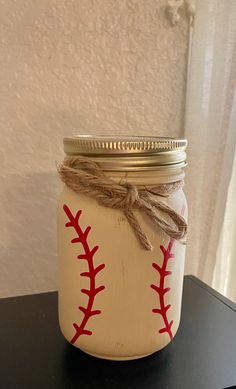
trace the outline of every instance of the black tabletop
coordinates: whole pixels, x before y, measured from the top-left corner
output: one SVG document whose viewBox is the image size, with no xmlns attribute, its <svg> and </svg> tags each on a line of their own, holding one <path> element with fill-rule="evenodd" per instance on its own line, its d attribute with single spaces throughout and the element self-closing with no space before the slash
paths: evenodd
<svg viewBox="0 0 236 389">
<path fill-rule="evenodd" d="M 57 292 L 4 299 L 0 299 L 0 389 L 7 389 L 15 388 L 24 389 L 68 389 L 72 388 L 83 389 L 111 389 L 115 388 L 128 389 L 165 389 L 220 389 L 236 385 L 236 305 L 212 290 L 193 276 L 186 276 L 184 283 L 183 304 L 181 325 L 175 338 L 165 349 L 143 359 L 124 362 L 116 362 L 101 360 L 88 356 L 65 341 L 60 332 L 57 319 Z"/>
</svg>

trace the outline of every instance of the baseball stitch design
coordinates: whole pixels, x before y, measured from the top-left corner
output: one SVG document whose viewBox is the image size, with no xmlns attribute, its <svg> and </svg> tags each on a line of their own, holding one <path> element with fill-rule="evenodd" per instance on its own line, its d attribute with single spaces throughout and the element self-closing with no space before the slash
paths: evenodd
<svg viewBox="0 0 236 389">
<path fill-rule="evenodd" d="M 93 316 L 101 314 L 101 310 L 93 310 L 93 308 L 95 297 L 98 293 L 105 289 L 104 285 L 96 287 L 96 276 L 101 270 L 105 268 L 105 264 L 103 263 L 94 268 L 94 256 L 100 246 L 96 245 L 91 249 L 89 246 L 87 238 L 91 228 L 89 225 L 83 232 L 79 224 L 79 220 L 82 212 L 83 211 L 79 210 L 74 217 L 67 205 L 64 205 L 63 208 L 69 220 L 65 225 L 67 227 L 73 227 L 77 235 L 74 239 L 70 240 L 72 244 L 77 243 L 81 243 L 84 251 L 83 253 L 77 256 L 78 259 L 87 261 L 88 267 L 88 271 L 80 274 L 83 277 L 88 277 L 90 281 L 89 289 L 81 289 L 81 293 L 86 294 L 88 297 L 87 307 L 79 306 L 78 308 L 84 315 L 82 320 L 80 324 L 74 323 L 73 322 L 73 326 L 76 332 L 70 342 L 74 344 L 78 338 L 82 335 L 92 335 L 92 331 L 85 328 L 87 324 L 89 319 Z"/>
<path fill-rule="evenodd" d="M 165 287 L 165 281 L 166 277 L 172 274 L 172 272 L 167 270 L 168 261 L 171 259 L 174 260 L 174 255 L 171 251 L 175 242 L 175 239 L 171 238 L 168 243 L 167 249 L 162 245 L 159 246 L 163 254 L 163 259 L 162 266 L 159 266 L 156 262 L 152 263 L 153 268 L 159 273 L 160 278 L 159 285 L 152 284 L 151 287 L 159 296 L 159 304 L 160 308 L 153 308 L 151 312 L 159 314 L 163 317 L 164 327 L 159 330 L 159 333 L 164 333 L 166 332 L 169 336 L 171 341 L 173 339 L 173 335 L 171 329 L 173 324 L 173 320 L 168 321 L 167 312 L 171 308 L 171 304 L 165 305 L 165 300 L 164 295 L 170 291 L 170 287 Z M 183 206 L 181 212 L 182 217 L 185 211 L 185 206 Z"/>
</svg>

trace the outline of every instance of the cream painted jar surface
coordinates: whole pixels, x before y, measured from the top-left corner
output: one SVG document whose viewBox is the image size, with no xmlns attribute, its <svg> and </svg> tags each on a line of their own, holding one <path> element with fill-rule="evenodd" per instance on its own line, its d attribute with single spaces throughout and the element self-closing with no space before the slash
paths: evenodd
<svg viewBox="0 0 236 389">
<path fill-rule="evenodd" d="M 160 228 L 156 227 L 148 217 L 138 210 L 133 211 L 142 229 L 148 237 L 153 247 L 152 251 L 145 250 L 141 245 L 122 210 L 109 208 L 99 204 L 97 200 L 81 193 L 77 193 L 65 184 L 58 201 L 58 244 L 59 266 L 59 321 L 61 330 L 65 338 L 76 347 L 96 357 L 113 360 L 126 360 L 140 358 L 153 353 L 165 347 L 175 336 L 180 321 L 185 252 L 186 244 L 169 236 Z M 127 138 L 78 136 L 64 139 L 64 149 L 67 156 L 82 155 L 95 161 L 106 176 L 121 185 L 128 183 L 138 188 L 148 188 L 163 184 L 169 184 L 184 180 L 185 152 L 187 141 L 167 138 L 147 138 L 131 137 Z M 187 203 L 181 187 L 166 197 L 153 195 L 167 204 L 187 221 Z"/>
</svg>

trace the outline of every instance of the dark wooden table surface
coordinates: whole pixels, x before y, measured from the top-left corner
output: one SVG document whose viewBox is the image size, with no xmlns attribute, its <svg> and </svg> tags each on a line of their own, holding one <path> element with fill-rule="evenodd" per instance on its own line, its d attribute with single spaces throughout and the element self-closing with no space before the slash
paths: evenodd
<svg viewBox="0 0 236 389">
<path fill-rule="evenodd" d="M 173 342 L 163 350 L 144 359 L 126 362 L 116 362 L 100 360 L 86 355 L 66 342 L 60 332 L 57 319 L 57 296 L 56 292 L 28 296 L 0 299 L 0 389 L 18 388 L 23 389 L 68 389 L 72 388 L 83 389 L 111 389 L 115 388 L 128 389 L 168 389 L 219 389 L 236 386 L 236 306 L 232 303 L 192 276 L 186 276 L 184 283 L 182 318 L 181 325 Z"/>
</svg>

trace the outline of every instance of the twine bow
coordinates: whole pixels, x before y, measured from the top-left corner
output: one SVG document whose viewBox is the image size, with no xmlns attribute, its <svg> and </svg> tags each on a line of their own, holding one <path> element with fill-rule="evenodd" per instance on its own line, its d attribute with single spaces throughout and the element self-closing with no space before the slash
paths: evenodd
<svg viewBox="0 0 236 389">
<path fill-rule="evenodd" d="M 183 240 L 187 233 L 187 224 L 184 218 L 180 215 L 172 208 L 158 198 L 158 196 L 167 197 L 172 193 L 183 187 L 183 179 L 173 183 L 156 185 L 151 187 L 138 187 L 129 183 L 117 183 L 105 175 L 98 164 L 88 158 L 77 156 L 75 157 L 66 157 L 62 164 L 58 166 L 58 172 L 61 179 L 70 189 L 77 193 L 81 193 L 92 198 L 96 199 L 99 204 L 109 208 L 122 210 L 142 247 L 149 251 L 153 249 L 152 244 L 141 227 L 138 220 L 134 214 L 134 210 L 138 210 L 147 216 L 155 226 L 160 228 L 170 237 L 177 240 Z"/>
</svg>

